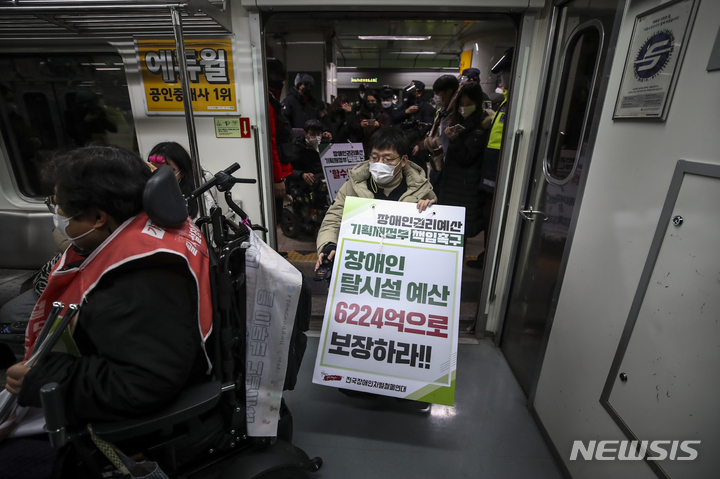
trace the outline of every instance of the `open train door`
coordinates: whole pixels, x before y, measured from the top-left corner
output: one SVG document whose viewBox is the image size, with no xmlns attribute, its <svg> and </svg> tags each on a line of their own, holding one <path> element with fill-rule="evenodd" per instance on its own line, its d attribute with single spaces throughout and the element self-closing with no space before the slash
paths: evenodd
<svg viewBox="0 0 720 479">
<path fill-rule="evenodd" d="M 517 214 L 523 219 L 519 234 L 511 284 L 500 342 L 502 351 L 525 393 L 532 399 L 563 278 L 564 266 L 569 251 L 596 136 L 602 102 L 606 92 L 609 67 L 616 39 L 612 28 L 619 23 L 617 12 L 622 13 L 622 0 L 584 1 L 572 0 L 554 8 L 555 38 L 549 71 L 550 79 L 545 97 L 532 164 L 523 196 L 525 200 Z"/>
</svg>

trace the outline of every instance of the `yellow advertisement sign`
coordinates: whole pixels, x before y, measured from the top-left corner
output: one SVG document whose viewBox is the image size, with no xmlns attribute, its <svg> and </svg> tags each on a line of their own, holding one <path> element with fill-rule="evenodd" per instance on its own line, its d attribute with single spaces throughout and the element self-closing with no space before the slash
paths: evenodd
<svg viewBox="0 0 720 479">
<path fill-rule="evenodd" d="M 472 49 L 470 50 L 464 51 L 461 53 L 460 72 L 458 73 L 461 73 L 466 69 L 471 67 L 472 59 L 472 53 L 473 53 Z"/>
<path fill-rule="evenodd" d="M 194 112 L 199 113 L 211 112 L 215 114 L 226 112 L 237 113 L 237 105 L 233 70 L 232 39 L 184 39 L 188 75 Z M 184 112 L 182 89 L 178 72 L 177 54 L 174 40 L 147 40 L 137 39 L 136 45 L 148 112 Z"/>
</svg>

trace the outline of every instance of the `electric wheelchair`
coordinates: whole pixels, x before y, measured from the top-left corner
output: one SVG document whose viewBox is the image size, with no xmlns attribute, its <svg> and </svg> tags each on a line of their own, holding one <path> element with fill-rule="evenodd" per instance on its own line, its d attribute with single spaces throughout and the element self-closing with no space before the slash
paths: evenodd
<svg viewBox="0 0 720 479">
<path fill-rule="evenodd" d="M 252 183 L 256 181 L 231 177 L 240 166 L 236 163 L 193 192 L 187 200 L 194 199 L 213 186 L 224 193 L 228 205 L 243 222 L 237 224 L 226 218 L 218 208 L 196 222 L 205 235 L 211 257 L 211 281 L 213 293 L 213 331 L 207 342 L 208 353 L 213 363 L 212 373 L 205 382 L 185 390 L 166 407 L 145 416 L 119 422 L 92 424 L 95 443 L 86 425 L 68 424 L 64 414 L 64 397 L 56 383 L 50 383 L 40 391 L 50 443 L 58 450 L 53 473 L 53 477 L 123 477 L 116 469 L 110 468 L 96 446 L 97 438 L 114 444 L 128 456 L 156 462 L 168 477 L 195 479 L 225 478 L 242 479 L 305 479 L 322 466 L 321 458 L 310 459 L 306 453 L 292 444 L 292 416 L 282 400 L 277 437 L 247 437 L 245 393 L 245 344 L 246 332 L 245 251 L 250 229 L 262 229 L 250 224 L 246 214 L 233 202 L 230 190 L 235 183 Z M 186 204 L 170 167 L 164 166 L 156 171 L 145 188 L 143 202 L 146 213 L 158 226 L 171 227 L 181 224 L 187 217 Z M 285 385 L 285 389 L 293 389 L 304 350 L 310 314 L 309 286 L 303 281 L 303 288 L 292 334 Z"/>
</svg>

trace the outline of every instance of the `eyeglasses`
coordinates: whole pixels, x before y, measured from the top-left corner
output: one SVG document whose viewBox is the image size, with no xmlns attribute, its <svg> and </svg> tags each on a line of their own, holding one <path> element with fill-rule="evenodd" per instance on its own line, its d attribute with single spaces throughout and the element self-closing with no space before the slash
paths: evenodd
<svg viewBox="0 0 720 479">
<path fill-rule="evenodd" d="M 370 161 L 375 163 L 380 162 L 384 163 L 385 164 L 392 164 L 393 162 L 401 157 L 400 155 L 396 157 L 392 158 L 386 157 L 380 157 L 376 155 L 371 155 L 370 157 Z"/>
<path fill-rule="evenodd" d="M 58 206 L 56 202 L 55 203 L 54 195 L 53 195 L 46 197 L 45 202 L 45 203 L 49 211 L 54 214 L 57 214 L 57 210 Z"/>
<path fill-rule="evenodd" d="M 54 195 L 53 195 L 46 197 L 45 202 L 45 203 L 49 211 L 53 214 L 59 214 L 58 209 L 59 205 L 55 202 L 55 198 Z M 81 215 L 83 213 L 79 213 L 77 214 L 69 217 L 67 218 L 71 220 Z M 65 215 L 60 215 L 63 216 Z"/>
</svg>

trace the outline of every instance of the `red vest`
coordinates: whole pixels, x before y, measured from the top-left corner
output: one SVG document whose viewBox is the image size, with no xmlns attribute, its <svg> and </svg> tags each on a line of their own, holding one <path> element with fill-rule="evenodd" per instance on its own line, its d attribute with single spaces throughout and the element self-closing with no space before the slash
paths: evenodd
<svg viewBox="0 0 720 479">
<path fill-rule="evenodd" d="M 62 301 L 66 306 L 73 303 L 80 304 L 97 285 L 105 273 L 131 261 L 147 257 L 161 252 L 177 255 L 184 258 L 195 280 L 197 286 L 199 335 L 203 346 L 212 329 L 212 301 L 209 272 L 210 266 L 207 247 L 202 234 L 195 224 L 189 219 L 178 229 L 163 228 L 153 224 L 144 211 L 138 215 L 126 221 L 108 238 L 87 257 L 79 267 L 65 269 L 65 265 L 84 259 L 71 246 L 56 264 L 49 276 L 48 284 L 38 301 L 33 311 L 26 331 L 25 344 L 27 359 L 55 301 Z M 82 309 L 74 322 L 82 315 Z M 72 331 L 75 325 L 70 326 Z"/>
</svg>

